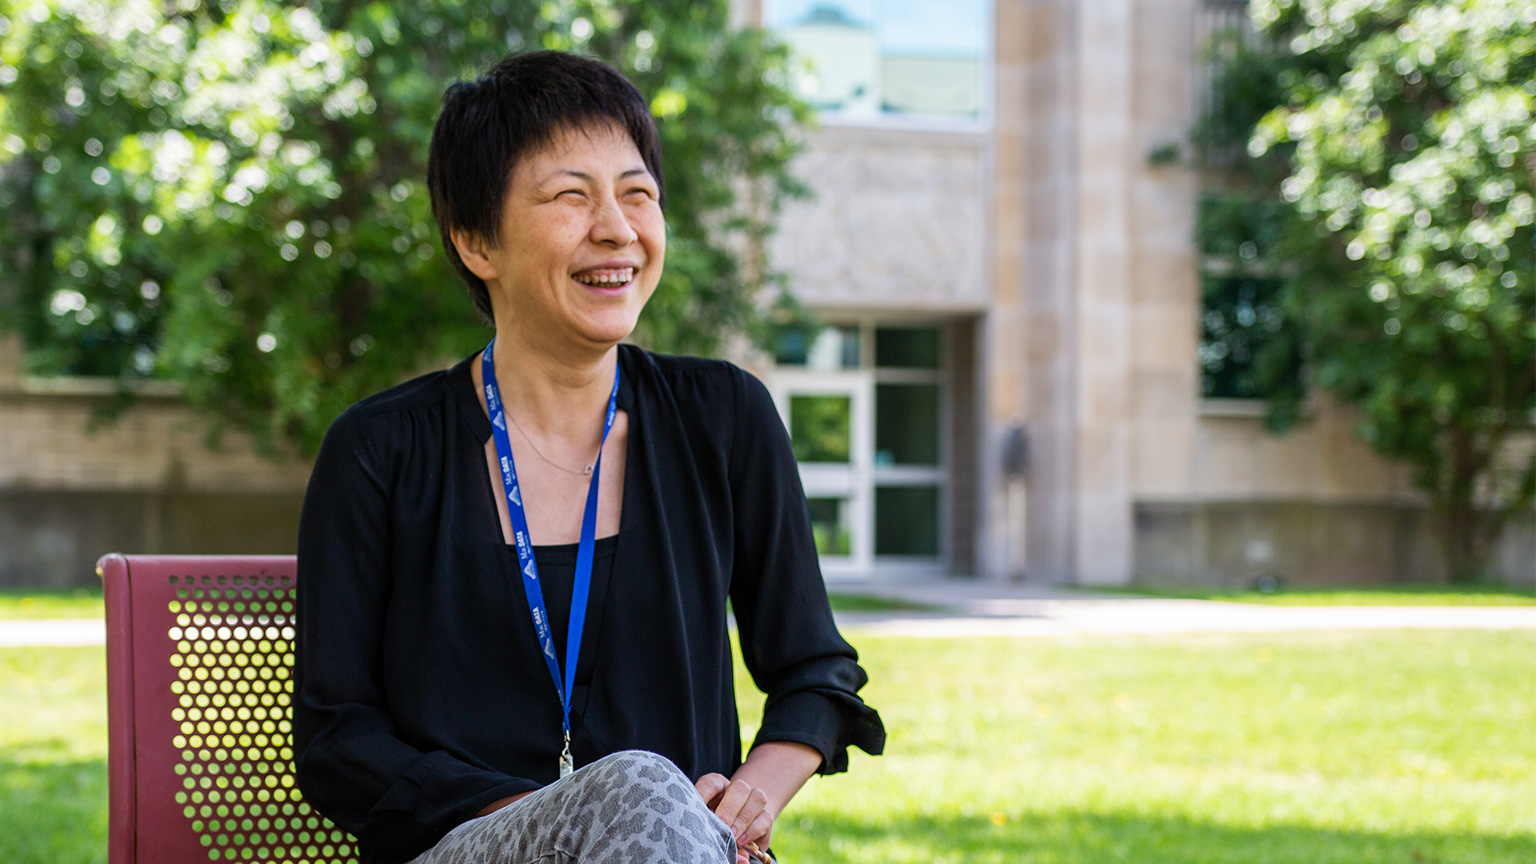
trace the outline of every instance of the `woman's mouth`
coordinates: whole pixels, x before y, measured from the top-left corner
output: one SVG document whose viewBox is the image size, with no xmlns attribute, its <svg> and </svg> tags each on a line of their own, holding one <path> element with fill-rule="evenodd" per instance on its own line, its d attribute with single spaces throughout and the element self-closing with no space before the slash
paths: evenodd
<svg viewBox="0 0 1536 864">
<path fill-rule="evenodd" d="M 635 279 L 636 267 L 617 268 L 588 270 L 571 276 L 574 280 L 586 286 L 601 289 L 613 289 L 625 287 Z"/>
</svg>

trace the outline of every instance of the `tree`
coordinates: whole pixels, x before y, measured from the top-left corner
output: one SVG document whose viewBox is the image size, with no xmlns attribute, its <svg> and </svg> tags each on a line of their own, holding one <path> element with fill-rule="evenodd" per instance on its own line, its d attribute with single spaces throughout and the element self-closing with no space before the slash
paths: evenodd
<svg viewBox="0 0 1536 864">
<path fill-rule="evenodd" d="M 1231 109 L 1211 112 L 1200 128 L 1209 153 L 1246 138 L 1246 151 L 1226 173 L 1229 216 L 1203 219 L 1204 243 L 1243 232 L 1266 239 L 1259 251 L 1281 277 L 1281 304 L 1302 342 L 1310 381 L 1360 411 L 1359 433 L 1383 455 L 1409 464 L 1440 518 L 1446 562 L 1454 579 L 1484 576 L 1492 546 L 1512 516 L 1530 508 L 1536 493 L 1536 455 L 1529 440 L 1536 403 L 1536 105 L 1536 4 L 1526 0 L 1254 0 L 1250 14 L 1260 38 L 1228 51 L 1229 67 L 1218 79 L 1218 99 Z M 1282 387 L 1270 405 L 1281 426 L 1295 419 L 1302 393 Z"/>
<path fill-rule="evenodd" d="M 588 53 L 621 69 L 648 97 L 663 140 L 668 197 L 669 253 L 666 274 L 641 324 L 640 340 L 657 349 L 708 352 L 726 335 L 762 331 L 758 291 L 773 281 L 756 256 L 781 200 L 800 191 L 786 167 L 796 148 L 795 127 L 809 116 L 784 85 L 788 54 L 758 30 L 730 28 L 728 0 L 572 0 L 568 2 L 427 0 L 406 4 L 361 0 L 0 0 L 0 306 L 5 324 L 20 331 L 33 372 L 175 378 L 215 425 L 249 429 L 269 452 L 313 451 L 333 417 L 352 402 L 447 357 L 465 355 L 489 339 L 438 245 L 424 182 L 427 147 L 442 92 L 452 79 L 474 76 L 510 51 L 547 47 Z"/>
</svg>

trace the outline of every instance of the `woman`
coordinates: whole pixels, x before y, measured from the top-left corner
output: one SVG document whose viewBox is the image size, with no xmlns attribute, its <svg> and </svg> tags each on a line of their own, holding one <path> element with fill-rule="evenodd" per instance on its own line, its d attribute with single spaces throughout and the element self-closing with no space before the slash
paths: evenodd
<svg viewBox="0 0 1536 864">
<path fill-rule="evenodd" d="M 545 861 L 746 861 L 749 849 L 766 848 L 775 817 L 811 774 L 846 770 L 848 745 L 879 753 L 885 737 L 878 716 L 855 695 L 866 678 L 831 619 L 792 453 L 772 401 L 757 380 L 725 362 L 655 355 L 623 344 L 661 275 L 666 241 L 658 138 L 642 95 L 616 71 L 573 55 L 543 52 L 508 58 L 479 80 L 450 87 L 432 139 L 428 181 L 446 252 L 496 333 L 489 347 L 454 366 L 365 399 L 340 416 L 327 435 L 312 476 L 301 522 L 295 745 L 299 783 L 309 802 L 357 837 L 366 864 Z M 762 725 L 744 761 L 734 696 L 726 600 L 733 605 L 746 666 L 767 696 Z"/>
</svg>

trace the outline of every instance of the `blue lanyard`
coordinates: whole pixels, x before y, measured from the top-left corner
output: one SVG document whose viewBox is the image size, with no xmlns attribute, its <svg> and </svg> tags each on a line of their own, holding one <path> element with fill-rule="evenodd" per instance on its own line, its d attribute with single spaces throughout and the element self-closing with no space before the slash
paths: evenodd
<svg viewBox="0 0 1536 864">
<path fill-rule="evenodd" d="M 568 776 L 573 769 L 570 747 L 570 695 L 573 689 L 592 575 L 602 443 L 590 479 L 579 541 L 569 622 L 563 682 L 558 663 L 547 610 L 538 576 L 538 572 L 508 436 L 506 420 L 497 385 L 493 359 L 494 337 L 482 354 L 483 384 L 503 481 L 525 592 L 542 651 L 562 705 L 562 722 L 564 749 L 560 758 L 560 777 Z M 609 397 L 602 438 L 604 444 L 614 421 L 619 380 L 617 364 L 613 386 Z"/>
</svg>

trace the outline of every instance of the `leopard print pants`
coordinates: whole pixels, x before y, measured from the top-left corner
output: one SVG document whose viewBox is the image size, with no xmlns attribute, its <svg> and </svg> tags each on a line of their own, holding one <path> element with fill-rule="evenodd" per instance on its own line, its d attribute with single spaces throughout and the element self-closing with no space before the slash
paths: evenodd
<svg viewBox="0 0 1536 864">
<path fill-rule="evenodd" d="M 463 823 L 409 864 L 732 864 L 736 859 L 736 845 L 730 829 L 706 807 L 691 781 L 669 759 L 650 752 L 631 750 L 612 754 L 491 814 Z"/>
</svg>

